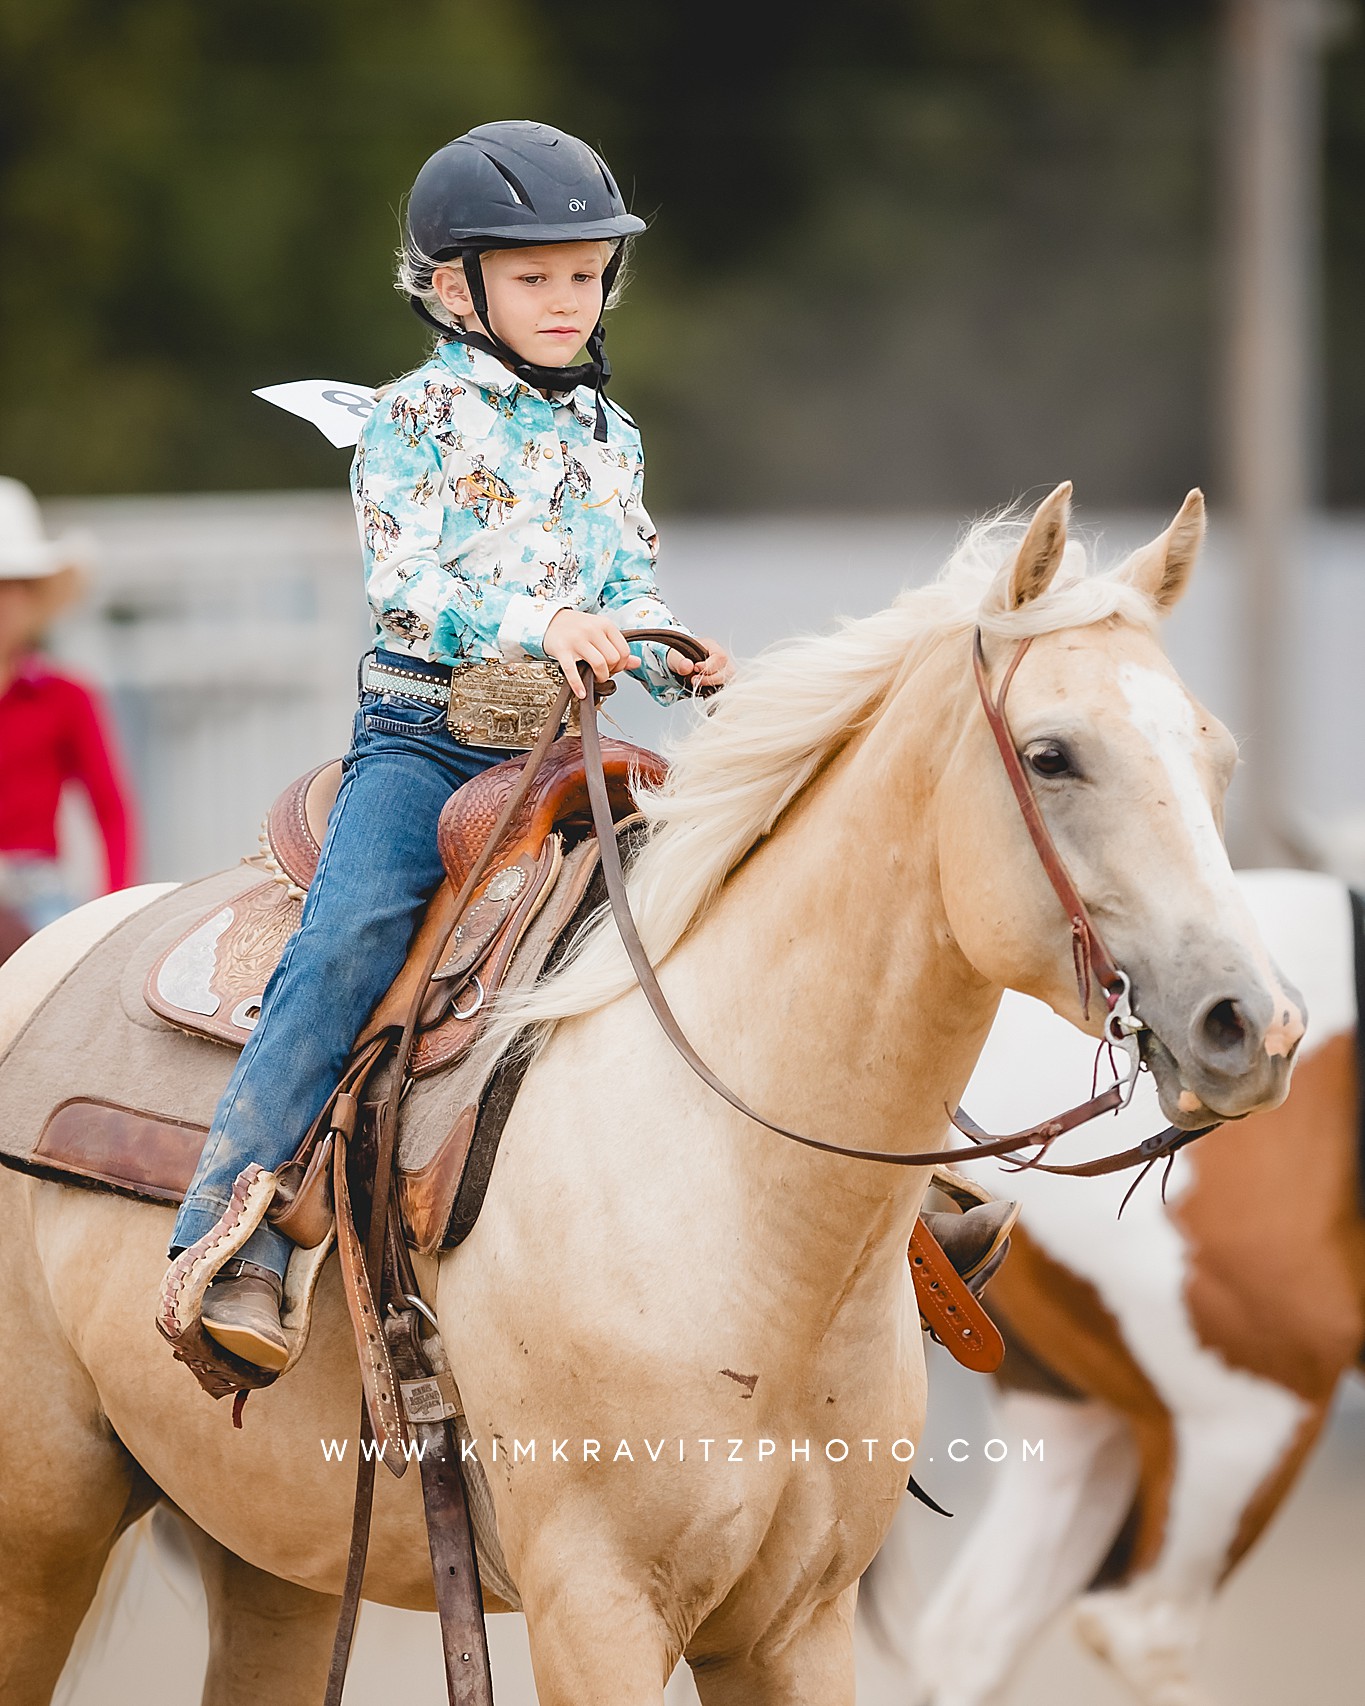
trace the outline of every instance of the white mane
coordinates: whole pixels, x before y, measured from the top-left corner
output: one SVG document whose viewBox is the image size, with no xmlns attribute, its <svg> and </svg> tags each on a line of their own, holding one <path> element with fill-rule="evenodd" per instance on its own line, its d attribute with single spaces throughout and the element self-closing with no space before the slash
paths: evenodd
<svg viewBox="0 0 1365 1706">
<path fill-rule="evenodd" d="M 1006 608 L 1004 567 L 1014 561 L 1028 521 L 1008 513 L 971 526 L 933 583 L 902 592 L 890 607 L 863 619 L 843 619 L 831 634 L 800 636 L 777 643 L 749 662 L 704 718 L 672 747 L 668 777 L 660 787 L 636 792 L 649 833 L 628 874 L 629 896 L 641 939 L 654 965 L 661 962 L 708 907 L 731 870 L 776 824 L 789 804 L 853 735 L 875 718 L 891 691 L 928 644 L 979 625 L 985 633 L 1018 638 L 1089 625 L 1114 615 L 1151 627 L 1158 613 L 1145 595 L 1112 574 L 1089 576 L 1087 547 L 1072 541 L 1049 590 L 1016 612 Z M 541 984 L 501 1002 L 493 1027 L 505 1040 L 520 1028 L 594 1010 L 633 988 L 634 977 L 608 911 L 590 920 L 563 967 Z"/>
</svg>

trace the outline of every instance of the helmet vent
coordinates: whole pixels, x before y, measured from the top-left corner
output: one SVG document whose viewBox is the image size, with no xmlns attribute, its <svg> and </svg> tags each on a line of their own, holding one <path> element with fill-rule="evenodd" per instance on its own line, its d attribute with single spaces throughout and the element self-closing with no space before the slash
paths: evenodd
<svg viewBox="0 0 1365 1706">
<path fill-rule="evenodd" d="M 509 186 L 517 203 L 534 211 L 534 205 L 524 187 L 510 170 L 492 155 L 485 155 Z"/>
</svg>

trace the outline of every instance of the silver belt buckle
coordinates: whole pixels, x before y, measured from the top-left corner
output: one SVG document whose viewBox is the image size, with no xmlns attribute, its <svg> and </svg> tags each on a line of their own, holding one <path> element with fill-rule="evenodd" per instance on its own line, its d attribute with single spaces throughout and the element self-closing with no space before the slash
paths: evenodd
<svg viewBox="0 0 1365 1706">
<path fill-rule="evenodd" d="M 533 658 L 513 664 L 493 659 L 456 667 L 452 672 L 446 722 L 452 735 L 463 744 L 521 751 L 533 746 L 554 706 L 564 679 L 559 667 Z M 577 730 L 576 700 L 571 705 L 569 721 L 571 733 Z"/>
</svg>

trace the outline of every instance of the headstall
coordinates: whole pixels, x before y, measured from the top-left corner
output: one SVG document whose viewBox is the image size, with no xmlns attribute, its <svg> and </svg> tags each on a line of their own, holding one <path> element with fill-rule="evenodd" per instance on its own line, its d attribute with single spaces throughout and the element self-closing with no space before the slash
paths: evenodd
<svg viewBox="0 0 1365 1706">
<path fill-rule="evenodd" d="M 619 934 L 648 1005 L 675 1049 L 697 1075 L 732 1107 L 768 1130 L 810 1148 L 835 1155 L 902 1166 L 929 1166 L 1038 1151 L 1018 1166 L 1078 1176 L 1093 1176 L 1135 1166 L 1149 1167 L 1213 1127 L 1190 1133 L 1174 1126 L 1119 1154 L 1068 1166 L 1049 1166 L 1042 1161 L 1055 1138 L 1104 1113 L 1117 1110 L 1129 1100 L 1142 1066 L 1138 1039 L 1145 1026 L 1132 1010 L 1129 980 L 1110 955 L 1060 857 L 1009 731 L 1003 707 L 1007 691 L 1030 640 L 1020 641 L 995 698 L 990 696 L 979 628 L 973 644 L 974 670 L 982 705 L 1035 849 L 1070 922 L 1078 989 L 1086 1016 L 1094 984 L 1103 990 L 1108 1009 L 1101 1046 L 1120 1050 L 1128 1059 L 1129 1073 L 1083 1103 L 1026 1130 L 1004 1136 L 987 1135 L 959 1109 L 950 1119 L 972 1142 L 957 1149 L 911 1152 L 862 1149 L 812 1137 L 766 1119 L 729 1088 L 696 1053 L 671 1011 L 634 925 L 615 836 L 603 769 L 596 713 L 597 686 L 587 665 L 579 666 L 588 689 L 581 729 L 588 791 L 608 898 Z M 664 643 L 700 662 L 706 651 L 694 638 L 671 630 L 628 630 L 627 640 Z M 567 703 L 567 682 L 560 696 Z"/>
</svg>

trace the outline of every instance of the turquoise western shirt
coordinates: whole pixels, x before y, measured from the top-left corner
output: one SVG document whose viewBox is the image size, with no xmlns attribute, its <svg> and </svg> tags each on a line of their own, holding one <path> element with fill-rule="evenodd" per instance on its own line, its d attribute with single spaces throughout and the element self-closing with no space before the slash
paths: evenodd
<svg viewBox="0 0 1365 1706">
<path fill-rule="evenodd" d="M 384 389 L 360 435 L 351 475 L 377 641 L 387 649 L 450 665 L 489 658 L 543 657 L 544 629 L 563 607 L 608 614 L 622 627 L 682 627 L 659 596 L 655 576 L 657 536 L 642 501 L 643 457 L 639 432 L 631 420 L 608 404 L 608 442 L 594 439 L 595 397 L 586 387 L 546 397 L 522 383 L 494 357 L 456 341 L 445 341 L 424 365 Z M 665 647 L 635 647 L 643 663 L 635 673 L 655 698 L 668 703 L 684 691 L 663 662 Z"/>
</svg>

